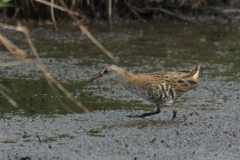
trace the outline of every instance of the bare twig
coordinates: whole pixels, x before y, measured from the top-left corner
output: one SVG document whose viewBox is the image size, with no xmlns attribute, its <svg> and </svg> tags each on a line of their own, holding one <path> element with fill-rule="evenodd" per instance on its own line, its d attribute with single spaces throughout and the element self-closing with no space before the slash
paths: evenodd
<svg viewBox="0 0 240 160">
<path fill-rule="evenodd" d="M 145 23 L 146 23 L 146 20 L 142 19 L 142 17 L 135 11 L 134 7 L 131 6 L 131 4 L 126 2 L 126 0 L 124 0 L 124 2 L 130 9 L 139 19 L 141 21 Z"/>
</svg>

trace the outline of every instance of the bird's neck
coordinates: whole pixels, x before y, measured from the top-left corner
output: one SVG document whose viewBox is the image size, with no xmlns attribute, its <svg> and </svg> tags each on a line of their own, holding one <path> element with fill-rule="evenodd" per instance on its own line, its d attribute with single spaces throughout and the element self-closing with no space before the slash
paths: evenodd
<svg viewBox="0 0 240 160">
<path fill-rule="evenodd" d="M 131 73 L 122 69 L 121 68 L 119 75 L 115 78 L 117 79 L 113 79 L 123 85 L 125 87 L 126 87 L 130 84 L 131 80 L 134 75 Z"/>
</svg>

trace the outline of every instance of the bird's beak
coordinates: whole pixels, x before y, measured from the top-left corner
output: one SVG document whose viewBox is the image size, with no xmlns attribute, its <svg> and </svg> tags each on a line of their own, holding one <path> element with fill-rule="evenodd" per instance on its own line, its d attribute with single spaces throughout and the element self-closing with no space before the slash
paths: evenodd
<svg viewBox="0 0 240 160">
<path fill-rule="evenodd" d="M 103 77 L 103 74 L 102 73 L 100 74 L 95 77 L 92 78 L 87 82 L 90 83 L 96 79 Z"/>
</svg>

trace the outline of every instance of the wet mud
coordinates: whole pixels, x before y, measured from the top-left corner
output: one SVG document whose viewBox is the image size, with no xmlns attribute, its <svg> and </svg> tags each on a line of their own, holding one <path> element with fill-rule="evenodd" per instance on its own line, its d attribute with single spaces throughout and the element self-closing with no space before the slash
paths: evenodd
<svg viewBox="0 0 240 160">
<path fill-rule="evenodd" d="M 42 58 L 43 64 L 50 73 L 58 80 L 79 100 L 90 110 L 91 114 L 84 113 L 72 103 L 59 91 L 61 99 L 76 113 L 71 114 L 64 110 L 55 98 L 42 73 L 33 64 L 26 64 L 8 67 L 1 67 L 0 73 L 1 77 L 1 82 L 11 90 L 10 96 L 18 102 L 19 108 L 13 108 L 4 98 L 0 96 L 0 134 L 13 138 L 13 142 L 0 139 L 0 159 L 19 159 L 23 158 L 40 159 L 140 159 L 240 159 L 240 104 L 239 100 L 240 92 L 240 85 L 239 40 L 240 32 L 239 27 L 231 24 L 198 26 L 192 25 L 179 25 L 155 24 L 139 26 L 116 27 L 111 30 L 104 27 L 92 28 L 92 34 L 116 56 L 119 66 L 135 74 L 162 71 L 170 71 L 190 69 L 201 63 L 200 79 L 200 86 L 172 104 L 178 111 L 176 120 L 172 121 L 172 109 L 162 106 L 160 114 L 144 118 L 130 118 L 126 116 L 156 110 L 155 106 L 128 92 L 120 85 L 110 80 L 100 79 L 92 83 L 86 83 L 91 77 L 96 75 L 101 69 L 112 62 L 80 32 L 74 28 L 60 28 L 60 32 L 55 32 L 47 26 L 30 28 L 33 40 Z M 33 56 L 21 34 L 16 34 L 9 37 L 17 46 L 28 50 L 30 59 L 35 60 Z M 12 35 L 13 32 L 1 29 L 0 32 L 6 36 Z M 1 46 L 1 55 L 9 53 Z M 7 62 L 1 58 L 0 62 Z"/>
</svg>

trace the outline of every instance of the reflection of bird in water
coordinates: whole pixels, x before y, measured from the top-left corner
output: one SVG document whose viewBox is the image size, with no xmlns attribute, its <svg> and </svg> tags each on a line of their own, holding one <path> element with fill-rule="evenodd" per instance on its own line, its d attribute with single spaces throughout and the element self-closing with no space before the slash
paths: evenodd
<svg viewBox="0 0 240 160">
<path fill-rule="evenodd" d="M 156 104 L 157 108 L 156 112 L 145 113 L 141 115 L 128 116 L 131 117 L 144 117 L 160 113 L 160 109 L 159 105 L 163 105 L 172 107 L 173 112 L 173 116 L 172 121 L 176 118 L 177 111 L 172 105 L 173 101 L 181 97 L 186 94 L 190 90 L 196 88 L 199 84 L 198 78 L 200 67 L 200 65 L 188 71 L 164 72 L 160 72 L 144 74 L 133 75 L 133 74 L 115 65 L 109 65 L 103 69 L 101 73 L 88 81 L 91 82 L 96 79 L 103 77 L 107 77 L 112 79 L 118 82 L 125 88 L 129 91 L 139 96 L 144 99 Z"/>
</svg>

